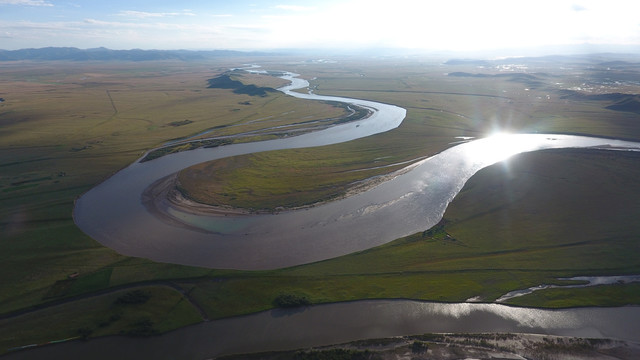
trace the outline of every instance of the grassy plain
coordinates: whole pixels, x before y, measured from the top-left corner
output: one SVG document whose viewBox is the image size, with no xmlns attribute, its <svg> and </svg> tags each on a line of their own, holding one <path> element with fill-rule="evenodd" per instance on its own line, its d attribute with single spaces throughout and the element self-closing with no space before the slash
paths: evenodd
<svg viewBox="0 0 640 360">
<path fill-rule="evenodd" d="M 147 286 L 140 289 L 121 290 L 102 296 L 88 298 L 51 307 L 41 311 L 22 316 L 19 322 L 9 322 L 3 325 L 3 336 L 0 340 L 0 347 L 4 350 L 17 346 L 23 346 L 33 344 L 43 344 L 50 341 L 116 334 L 141 336 L 164 332 L 203 320 L 200 315 L 179 292 L 171 288 L 158 286 Z M 142 302 L 126 303 L 118 300 L 137 290 L 150 297 Z"/>
<path fill-rule="evenodd" d="M 234 94 L 225 89 L 207 89 L 207 79 L 247 60 L 236 59 L 228 63 L 205 64 L 173 62 L 115 63 L 20 62 L 1 63 L 2 89 L 0 108 L 0 230 L 2 237 L 0 244 L 0 313 L 7 313 L 122 284 L 153 279 L 194 277 L 210 274 L 209 270 L 174 266 L 121 256 L 84 235 L 73 223 L 72 214 L 74 199 L 106 177 L 139 158 L 144 152 L 169 140 L 193 135 L 216 127 L 216 134 L 227 135 L 250 131 L 260 127 L 285 125 L 346 114 L 344 109 L 324 103 L 301 101 L 276 93 L 261 97 Z M 284 81 L 273 77 L 243 74 L 239 79 L 262 86 L 279 87 Z M 68 279 L 71 274 L 78 274 L 78 278 Z"/>
<path fill-rule="evenodd" d="M 407 117 L 401 127 L 389 132 L 342 144 L 310 149 L 300 149 L 247 155 L 196 165 L 181 172 L 180 179 L 182 192 L 200 202 L 272 210 L 277 207 L 294 207 L 326 200 L 344 194 L 355 182 L 399 168 L 395 164 L 431 155 L 451 146 L 457 136 L 482 136 L 497 131 L 583 134 L 615 138 L 640 139 L 640 130 L 635 113 L 611 111 L 603 108 L 610 103 L 603 101 L 572 100 L 564 95 L 567 88 L 582 85 L 588 75 L 578 76 L 579 70 L 571 71 L 561 70 L 549 64 L 527 70 L 535 78 L 503 77 L 446 76 L 450 72 L 462 70 L 472 74 L 510 74 L 492 69 L 479 69 L 471 67 L 447 66 L 437 63 L 417 64 L 413 62 L 398 60 L 388 67 L 382 69 L 376 61 L 353 64 L 327 65 L 321 68 L 304 65 L 293 66 L 293 70 L 315 80 L 310 81 L 315 93 L 367 99 L 395 104 L 407 109 Z M 620 88 L 602 85 L 597 90 L 603 92 L 617 92 Z"/>
<path fill-rule="evenodd" d="M 493 301 L 510 290 L 526 288 L 544 283 L 567 284 L 556 279 L 578 275 L 602 275 L 635 274 L 640 271 L 640 261 L 637 257 L 639 225 L 634 220 L 640 212 L 640 206 L 637 201 L 640 188 L 636 180 L 640 172 L 638 153 L 613 153 L 605 151 L 555 150 L 521 155 L 481 171 L 469 181 L 459 196 L 450 205 L 445 215 L 444 225 L 435 231 L 416 234 L 367 251 L 317 263 L 281 270 L 228 277 L 223 281 L 197 285 L 192 293 L 214 317 L 240 312 L 244 306 L 256 311 L 270 308 L 270 301 L 282 292 L 306 296 L 314 303 L 354 300 L 364 298 L 406 298 L 445 301 L 462 301 L 471 298 L 482 301 Z M 631 284 L 582 289 L 556 289 L 543 291 L 509 301 L 521 305 L 549 307 L 596 305 L 602 306 L 638 303 L 638 285 Z M 563 294 L 563 300 L 559 302 L 558 295 L 545 297 L 546 291 Z"/>
<path fill-rule="evenodd" d="M 232 94 L 227 90 L 206 88 L 206 78 L 226 69 L 223 63 L 213 70 L 209 64 L 159 63 L 124 64 L 11 63 L 2 65 L 4 88 L 12 91 L 1 95 L 6 100 L 0 104 L 2 127 L 0 131 L 1 166 L 0 193 L 3 241 L 2 286 L 9 286 L 10 290 L 1 289 L 0 309 L 5 311 L 38 303 L 50 284 L 78 271 L 83 276 L 123 258 L 99 245 L 75 229 L 71 217 L 74 199 L 106 177 L 135 160 L 147 150 L 173 138 L 179 138 L 216 127 L 234 125 L 232 129 L 224 129 L 224 135 L 255 129 L 254 121 L 270 116 L 269 126 L 298 122 L 300 118 L 321 118 L 343 115 L 345 110 L 321 103 L 300 101 L 278 94 L 265 97 Z M 281 79 L 246 75 L 253 82 L 276 86 L 281 85 Z M 172 125 L 186 119 L 192 122 L 181 126 Z"/>
<path fill-rule="evenodd" d="M 95 242 L 75 227 L 71 216 L 74 199 L 109 175 L 139 158 L 144 152 L 168 140 L 186 137 L 217 127 L 215 134 L 226 135 L 307 119 L 339 116 L 344 110 L 324 104 L 294 99 L 275 94 L 264 97 L 239 95 L 223 89 L 206 89 L 206 79 L 249 60 L 236 58 L 225 63 L 0 63 L 4 102 L 0 103 L 0 232 L 0 315 L 0 353 L 11 347 L 57 339 L 90 330 L 91 337 L 128 331 L 138 310 L 154 331 L 164 331 L 203 319 L 196 306 L 212 319 L 269 309 L 279 294 L 307 296 L 314 303 L 374 298 L 407 298 L 442 301 L 463 301 L 474 296 L 490 302 L 508 291 L 551 282 L 561 276 L 639 273 L 637 256 L 638 184 L 638 158 L 633 154 L 547 153 L 515 158 L 508 168 L 498 164 L 475 176 L 444 216 L 449 222 L 437 232 L 416 234 L 367 251 L 309 265 L 266 272 L 244 272 L 186 267 L 121 256 Z M 377 62 L 347 61 L 337 64 L 285 63 L 272 58 L 264 66 L 296 71 L 311 80 L 316 92 L 376 100 L 396 104 L 409 110 L 405 122 L 397 130 L 343 144 L 318 148 L 257 154 L 204 165 L 201 169 L 222 169 L 212 190 L 232 195 L 237 206 L 270 207 L 249 196 L 262 192 L 262 202 L 276 194 L 291 205 L 311 202 L 336 195 L 354 181 L 365 179 L 378 171 L 349 171 L 389 165 L 437 153 L 453 144 L 456 136 L 480 136 L 495 129 L 585 134 L 640 139 L 637 114 L 605 110 L 606 102 L 563 99 L 557 93 L 559 81 L 567 87 L 578 81 L 573 74 L 545 68 L 544 87 L 505 79 L 448 77 L 443 74 L 460 68 L 403 59 Z M 637 285 L 624 285 L 570 292 L 573 302 L 559 302 L 545 292 L 512 300 L 520 305 L 553 306 L 637 303 Z M 111 314 L 114 299 L 129 285 L 137 285 L 172 301 L 141 304 L 128 321 L 115 321 L 106 326 L 98 313 Z M 261 86 L 279 86 L 276 78 L 245 75 L 242 80 Z M 10 313 L 49 303 L 58 305 L 17 316 Z M 160 286 L 158 282 L 169 281 L 184 292 Z M 53 319 L 54 314 L 71 320 L 62 322 Z M 579 191 L 557 202 L 572 189 Z M 61 325 L 49 329 L 52 320 Z M 591 296 L 597 290 L 604 296 Z"/>
</svg>

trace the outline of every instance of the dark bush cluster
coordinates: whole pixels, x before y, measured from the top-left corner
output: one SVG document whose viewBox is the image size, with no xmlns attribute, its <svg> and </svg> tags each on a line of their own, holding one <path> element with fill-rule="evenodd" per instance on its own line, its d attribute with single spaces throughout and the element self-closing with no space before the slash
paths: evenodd
<svg viewBox="0 0 640 360">
<path fill-rule="evenodd" d="M 285 308 L 290 308 L 311 305 L 311 302 L 305 296 L 301 296 L 292 294 L 281 294 L 274 299 L 273 303 L 276 307 Z"/>
<path fill-rule="evenodd" d="M 135 290 L 128 292 L 123 295 L 119 297 L 115 300 L 114 304 L 118 305 L 122 305 L 141 304 L 145 303 L 151 298 L 151 294 L 147 292 L 140 290 Z"/>
</svg>

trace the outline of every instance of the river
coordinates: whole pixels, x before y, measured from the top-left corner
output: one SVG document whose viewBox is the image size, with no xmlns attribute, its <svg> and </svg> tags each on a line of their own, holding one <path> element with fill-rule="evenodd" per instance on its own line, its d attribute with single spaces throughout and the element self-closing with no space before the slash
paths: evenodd
<svg viewBox="0 0 640 360">
<path fill-rule="evenodd" d="M 364 339 L 436 332 L 486 332 L 529 333 L 596 338 L 609 338 L 640 342 L 640 322 L 632 319 L 640 319 L 640 307 L 596 308 L 586 308 L 555 310 L 528 309 L 495 304 L 447 304 L 401 300 L 371 300 L 313 306 L 305 309 L 293 310 L 273 310 L 245 316 L 202 323 L 177 330 L 160 336 L 137 338 L 116 336 L 94 339 L 86 342 L 76 341 L 53 345 L 13 353 L 6 357 L 13 360 L 51 359 L 153 359 L 157 360 L 172 359 L 208 359 L 225 354 L 286 350 L 340 343 Z"/>
<path fill-rule="evenodd" d="M 375 110 L 369 118 L 298 136 L 268 141 L 239 144 L 175 153 L 147 162 L 137 162 L 120 171 L 79 198 L 74 209 L 74 219 L 79 228 L 104 245 L 125 255 L 148 258 L 156 261 L 213 268 L 245 269 L 250 270 L 282 268 L 331 258 L 374 247 L 404 236 L 428 229 L 440 220 L 448 204 L 472 175 L 480 169 L 517 153 L 550 148 L 591 147 L 630 150 L 638 150 L 640 144 L 615 140 L 563 135 L 523 134 L 500 135 L 462 143 L 420 162 L 409 171 L 368 191 L 344 199 L 308 209 L 274 214 L 239 216 L 204 216 L 169 208 L 173 221 L 153 215 L 141 203 L 141 194 L 156 181 L 197 163 L 232 156 L 272 150 L 318 146 L 339 143 L 391 130 L 399 126 L 406 115 L 406 110 L 392 105 L 363 100 L 298 93 L 291 90 L 307 87 L 309 83 L 289 73 L 284 77 L 292 81 L 291 85 L 279 89 L 287 94 L 304 99 L 341 101 Z"/>
<path fill-rule="evenodd" d="M 291 89 L 308 86 L 305 82 L 289 75 L 293 85 L 280 89 L 293 96 L 309 99 L 342 101 L 376 110 L 370 118 L 291 138 L 197 150 L 169 155 L 149 162 L 132 164 L 85 194 L 77 201 L 74 216 L 77 225 L 93 238 L 123 254 L 148 258 L 158 261 L 218 268 L 251 269 L 269 269 L 308 263 L 370 248 L 431 227 L 440 220 L 448 204 L 472 175 L 483 168 L 517 153 L 552 148 L 585 147 L 638 151 L 640 144 L 615 140 L 563 135 L 529 134 L 505 134 L 462 143 L 418 163 L 410 170 L 366 192 L 314 208 L 271 215 L 229 216 L 199 216 L 177 211 L 171 215 L 190 226 L 175 225 L 150 214 L 141 203 L 141 194 L 155 181 L 196 163 L 231 156 L 261 151 L 332 144 L 391 130 L 400 125 L 406 114 L 405 110 L 395 106 L 362 100 L 294 93 Z M 445 304 L 410 301 L 380 300 L 321 305 L 295 311 L 274 310 L 246 316 L 202 323 L 156 337 L 142 338 L 109 337 L 83 342 L 73 342 L 11 354 L 10 359 L 60 358 L 125 359 L 153 358 L 158 359 L 188 358 L 201 359 L 229 353 L 291 349 L 368 338 L 432 332 L 525 332 L 547 334 L 614 338 L 640 342 L 640 307 L 590 308 L 551 310 L 516 308 L 498 304 Z"/>
</svg>

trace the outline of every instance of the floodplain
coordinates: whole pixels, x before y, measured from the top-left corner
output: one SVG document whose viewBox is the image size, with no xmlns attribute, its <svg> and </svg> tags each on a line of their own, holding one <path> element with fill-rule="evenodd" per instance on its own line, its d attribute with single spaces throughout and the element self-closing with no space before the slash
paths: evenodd
<svg viewBox="0 0 640 360">
<path fill-rule="evenodd" d="M 269 211 L 332 200 L 373 176 L 382 175 L 455 145 L 463 137 L 481 138 L 496 131 L 562 133 L 640 140 L 637 105 L 640 76 L 638 63 L 616 62 L 614 66 L 601 57 L 523 60 L 483 65 L 449 62 L 444 59 L 344 59 L 332 64 L 270 57 L 263 59 L 227 59 L 214 63 L 172 62 L 111 63 L 23 62 L 0 63 L 3 87 L 0 105 L 0 212 L 1 224 L 0 352 L 26 345 L 62 339 L 117 334 L 151 335 L 202 321 L 251 313 L 273 308 L 275 299 L 286 293 L 316 303 L 386 298 L 399 298 L 452 302 L 475 301 L 492 302 L 507 292 L 545 283 L 563 284 L 559 277 L 640 274 L 638 233 L 640 157 L 635 153 L 567 150 L 524 154 L 476 173 L 449 207 L 440 226 L 373 249 L 317 263 L 270 271 L 238 271 L 180 266 L 120 255 L 86 236 L 72 223 L 73 200 L 112 174 L 143 156 L 146 152 L 170 141 L 190 137 L 235 136 L 278 126 L 299 127 L 301 122 L 344 117 L 349 111 L 335 105 L 292 98 L 273 91 L 264 96 L 234 93 L 231 89 L 209 88 L 207 81 L 247 62 L 257 62 L 266 69 L 294 71 L 309 80 L 315 93 L 375 100 L 407 108 L 407 116 L 399 129 L 338 145 L 246 155 L 193 166 L 180 174 L 181 192 L 204 203 Z M 549 289 L 508 301 L 513 304 L 538 307 L 614 306 L 640 303 L 640 284 L 618 284 L 579 289 Z M 247 85 L 275 88 L 285 83 L 274 76 L 232 72 L 233 78 Z M 55 321 L 60 315 L 74 321 Z M 138 295 L 139 300 L 117 300 Z M 257 134 L 254 140 L 274 135 Z"/>
</svg>

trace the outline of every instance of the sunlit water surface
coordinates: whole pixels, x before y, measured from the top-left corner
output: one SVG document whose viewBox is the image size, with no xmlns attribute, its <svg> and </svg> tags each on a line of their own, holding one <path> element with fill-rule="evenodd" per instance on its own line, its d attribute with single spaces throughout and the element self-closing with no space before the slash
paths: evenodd
<svg viewBox="0 0 640 360">
<path fill-rule="evenodd" d="M 85 232 L 104 245 L 126 255 L 143 257 L 158 261 L 215 268 L 252 269 L 268 269 L 292 266 L 327 259 L 370 248 L 430 228 L 440 220 L 448 204 L 472 175 L 480 169 L 518 153 L 551 148 L 588 147 L 638 151 L 640 144 L 615 140 L 563 135 L 527 134 L 501 134 L 460 144 L 420 162 L 409 171 L 366 192 L 337 201 L 305 210 L 284 212 L 276 215 L 224 216 L 198 215 L 173 209 L 167 211 L 174 219 L 189 226 L 181 226 L 152 215 L 141 203 L 141 194 L 155 181 L 197 163 L 231 156 L 271 150 L 317 146 L 342 142 L 391 130 L 400 125 L 406 114 L 405 110 L 396 106 L 364 100 L 296 93 L 290 90 L 309 86 L 307 82 L 289 73 L 284 77 L 292 81 L 291 85 L 280 89 L 289 95 L 306 99 L 341 101 L 375 109 L 374 115 L 366 119 L 299 136 L 269 141 L 240 144 L 176 153 L 143 163 L 137 162 L 122 170 L 78 199 L 74 212 L 75 223 Z"/>
<path fill-rule="evenodd" d="M 112 337 L 95 339 L 87 342 L 71 342 L 10 355 L 7 359 L 156 359 L 208 359 L 225 354 L 297 349 L 307 347 L 341 343 L 362 339 L 437 332 L 486 332 L 531 333 L 640 341 L 640 321 L 640 307 L 600 308 L 589 308 L 549 310 L 518 308 L 495 304 L 445 304 L 409 301 L 378 300 L 321 305 L 295 310 L 273 310 L 247 316 L 202 323 L 156 337 L 140 338 Z"/>
<path fill-rule="evenodd" d="M 288 74 L 293 84 L 281 90 L 300 98 L 342 101 L 377 109 L 371 118 L 296 137 L 256 143 L 234 145 L 173 154 L 150 162 L 133 164 L 82 196 L 77 202 L 74 215 L 79 227 L 101 243 L 127 255 L 144 257 L 159 261 L 217 268 L 260 269 L 277 268 L 326 259 L 373 247 L 403 236 L 428 229 L 439 221 L 446 207 L 470 177 L 480 169 L 518 153 L 552 148 L 589 147 L 621 150 L 638 150 L 639 144 L 615 140 L 559 135 L 529 134 L 504 134 L 460 144 L 421 162 L 410 171 L 361 194 L 310 209 L 271 215 L 227 217 L 198 216 L 174 210 L 172 215 L 193 228 L 170 224 L 150 214 L 141 204 L 140 195 L 154 181 L 200 162 L 253 152 L 333 144 L 393 129 L 401 124 L 406 112 L 395 106 L 360 100 L 293 93 L 290 89 L 304 87 L 307 83 Z M 519 332 L 613 338 L 640 341 L 640 307 L 547 310 L 516 308 L 495 304 L 441 304 L 406 301 L 359 301 L 359 302 L 322 305 L 296 311 L 275 310 L 247 316 L 198 324 L 159 337 L 143 338 L 103 338 L 84 343 L 70 343 L 14 354 L 10 358 L 35 358 L 46 353 L 47 358 L 110 358 L 133 359 L 205 358 L 228 353 L 291 349 L 367 338 L 431 332 Z"/>
</svg>

